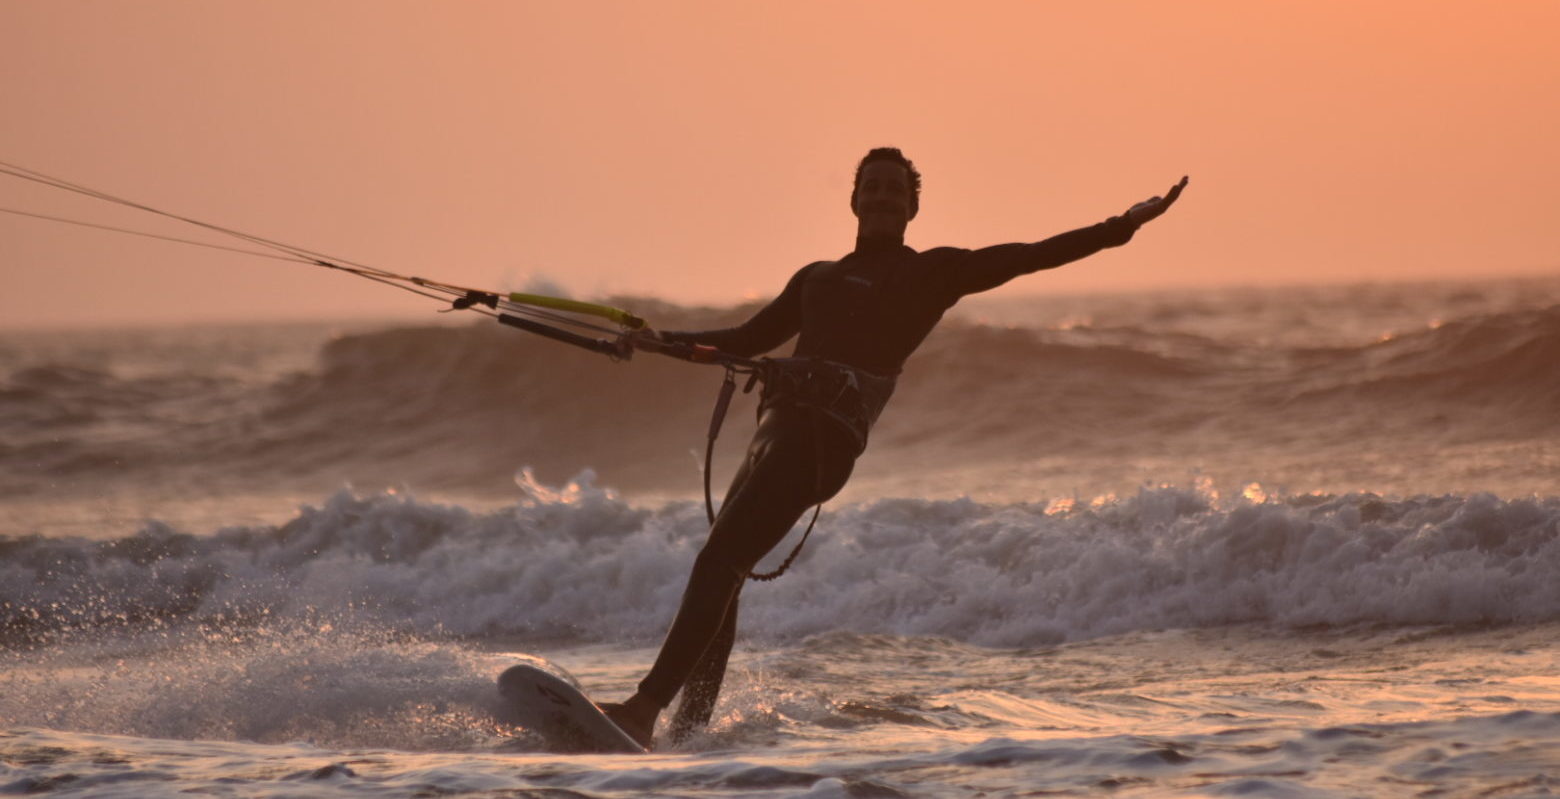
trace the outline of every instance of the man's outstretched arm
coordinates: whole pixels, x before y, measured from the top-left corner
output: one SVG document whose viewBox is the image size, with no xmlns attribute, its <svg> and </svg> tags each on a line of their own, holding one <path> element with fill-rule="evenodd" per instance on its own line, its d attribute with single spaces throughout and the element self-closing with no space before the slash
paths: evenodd
<svg viewBox="0 0 1560 799">
<path fill-rule="evenodd" d="M 1018 276 L 1057 267 L 1091 255 L 1103 249 L 1127 243 L 1139 227 L 1163 214 L 1178 198 L 1189 181 L 1184 177 L 1162 197 L 1158 196 L 1134 205 L 1123 214 L 1094 225 L 1063 233 L 1035 243 L 997 245 L 974 251 L 949 277 L 951 290 L 958 296 L 981 292 L 997 287 Z"/>
<path fill-rule="evenodd" d="M 654 335 L 662 341 L 711 346 L 731 354 L 747 357 L 759 355 L 774 349 L 796 334 L 800 330 L 802 286 L 807 274 L 813 268 L 811 264 L 795 274 L 778 297 L 741 325 L 731 328 L 700 331 L 662 331 Z"/>
</svg>

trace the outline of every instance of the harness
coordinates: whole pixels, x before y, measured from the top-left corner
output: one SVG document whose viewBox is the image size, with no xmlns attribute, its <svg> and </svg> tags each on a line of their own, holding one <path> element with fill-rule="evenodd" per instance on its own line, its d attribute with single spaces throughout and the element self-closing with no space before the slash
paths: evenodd
<svg viewBox="0 0 1560 799">
<path fill-rule="evenodd" d="M 760 401 L 760 412 L 775 405 L 792 405 L 809 409 L 834 422 L 851 435 L 858 456 L 865 450 L 870 429 L 881 414 L 895 387 L 895 377 L 882 376 L 840 363 L 812 357 L 765 359 L 764 387 Z"/>
<path fill-rule="evenodd" d="M 776 359 L 764 358 L 741 365 L 726 362 L 724 379 L 713 409 L 706 450 L 704 477 L 705 501 L 708 521 L 713 526 L 715 518 L 711 489 L 714 446 L 736 388 L 736 374 L 749 375 L 743 393 L 750 393 L 757 383 L 763 383 L 758 410 L 759 416 L 772 407 L 787 406 L 807 409 L 812 420 L 815 452 L 815 492 L 822 494 L 822 451 L 820 421 L 832 423 L 850 435 L 857 457 L 865 450 L 870 429 L 882 412 L 895 386 L 895 378 L 878 375 L 843 364 L 818 358 L 793 357 Z M 778 568 L 771 572 L 748 574 L 749 580 L 772 581 L 785 573 L 800 553 L 815 525 L 823 505 L 819 502 L 801 539 Z"/>
</svg>

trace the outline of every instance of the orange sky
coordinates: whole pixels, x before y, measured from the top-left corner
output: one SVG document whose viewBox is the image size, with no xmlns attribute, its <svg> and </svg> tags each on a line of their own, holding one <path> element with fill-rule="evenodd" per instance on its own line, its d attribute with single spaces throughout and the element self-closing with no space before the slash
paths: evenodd
<svg viewBox="0 0 1560 799">
<path fill-rule="evenodd" d="M 1109 216 L 1191 174 L 1184 202 L 1125 248 L 1001 288 L 1009 294 L 1230 283 L 1410 279 L 1560 272 L 1560 145 L 1560 2 L 1131 2 L 1069 3 L 283 2 L 5 0 L 0 5 L 0 158 L 162 207 L 389 269 L 495 288 L 517 288 L 540 276 L 580 296 L 638 292 L 690 303 L 773 296 L 797 267 L 850 249 L 854 229 L 847 205 L 852 166 L 866 148 L 902 146 L 926 174 L 922 210 L 907 238 L 917 248 L 1037 239 Z M 421 313 L 432 303 L 326 270 L 193 249 L 0 214 L 0 326 Z M 193 231 L 0 176 L 0 205 L 188 236 Z"/>
</svg>

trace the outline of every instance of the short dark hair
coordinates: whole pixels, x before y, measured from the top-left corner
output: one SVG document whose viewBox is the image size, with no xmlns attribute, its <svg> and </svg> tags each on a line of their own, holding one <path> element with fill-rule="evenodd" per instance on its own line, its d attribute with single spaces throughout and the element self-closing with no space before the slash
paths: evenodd
<svg viewBox="0 0 1560 799">
<path fill-rule="evenodd" d="M 879 147 L 871 150 L 863 157 L 856 168 L 850 202 L 852 208 L 854 208 L 861 175 L 866 165 L 878 161 L 887 161 L 899 164 L 904 167 L 909 177 L 911 194 L 909 211 L 912 218 L 918 213 L 919 196 L 921 185 L 921 176 L 911 161 L 896 147 Z"/>
</svg>

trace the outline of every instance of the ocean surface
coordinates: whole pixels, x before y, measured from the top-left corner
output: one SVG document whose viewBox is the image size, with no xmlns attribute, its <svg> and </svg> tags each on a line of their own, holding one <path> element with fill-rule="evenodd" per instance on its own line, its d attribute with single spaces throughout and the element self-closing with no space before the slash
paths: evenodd
<svg viewBox="0 0 1560 799">
<path fill-rule="evenodd" d="M 595 698 L 622 699 L 649 666 L 705 532 L 699 468 L 719 370 L 642 354 L 623 364 L 457 314 L 422 321 L 0 331 L 0 795 L 310 797 L 937 796 L 1527 797 L 1560 794 L 1560 277 L 1461 283 L 1383 284 L 977 299 L 958 307 L 912 359 L 849 487 L 827 506 L 795 566 L 778 582 L 748 585 L 728 689 L 707 732 L 644 757 L 561 755 L 507 717 L 492 680 L 523 653 L 569 669 Z M 733 324 L 756 307 L 691 308 L 643 298 L 618 300 L 668 330 Z M 717 485 L 729 478 L 753 425 L 753 396 L 738 396 L 714 461 Z"/>
</svg>

